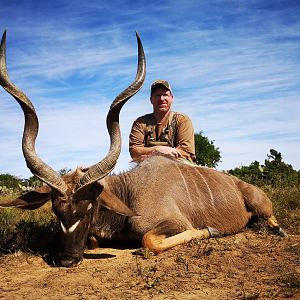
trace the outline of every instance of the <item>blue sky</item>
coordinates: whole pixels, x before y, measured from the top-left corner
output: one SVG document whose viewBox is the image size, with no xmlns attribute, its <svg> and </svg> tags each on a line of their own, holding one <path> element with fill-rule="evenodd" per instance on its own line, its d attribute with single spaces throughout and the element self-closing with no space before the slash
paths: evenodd
<svg viewBox="0 0 300 300">
<path fill-rule="evenodd" d="M 300 2 L 296 0 L 244 0 L 214 0 L 134 1 L 58 0 L 46 1 L 30 0 L 26 1 L 0 0 L 1 7 L 0 30 L 7 29 L 7 64 L 11 80 L 27 94 L 34 104 L 40 120 L 40 129 L 36 144 L 37 154 L 56 170 L 91 165 L 102 159 L 108 150 L 109 140 L 105 125 L 105 118 L 111 101 L 134 80 L 136 70 L 137 56 L 135 31 L 139 32 L 144 46 L 147 62 L 147 74 L 145 83 L 141 91 L 124 106 L 120 118 L 123 140 L 122 152 L 115 171 L 129 170 L 128 137 L 132 122 L 140 115 L 153 111 L 149 99 L 149 87 L 155 79 L 166 79 L 171 83 L 175 97 L 173 110 L 188 114 L 192 120 L 196 132 L 202 131 L 221 150 L 222 160 L 218 169 L 229 169 L 245 165 L 257 160 L 263 163 L 271 147 L 282 153 L 284 161 L 300 170 Z M 24 120 L 21 109 L 13 98 L 1 88 L 0 93 L 0 173 L 8 173 L 24 178 L 31 176 L 25 164 L 21 149 L 21 140 Z"/>
</svg>

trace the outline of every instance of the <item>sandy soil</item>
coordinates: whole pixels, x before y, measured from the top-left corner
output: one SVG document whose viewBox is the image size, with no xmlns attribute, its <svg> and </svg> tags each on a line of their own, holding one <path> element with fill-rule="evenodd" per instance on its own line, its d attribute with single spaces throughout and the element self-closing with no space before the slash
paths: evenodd
<svg viewBox="0 0 300 300">
<path fill-rule="evenodd" d="M 76 268 L 62 268 L 54 267 L 47 263 L 45 258 L 30 254 L 18 253 L 2 256 L 0 260 L 0 299 L 135 299 L 273 299 L 300 299 L 300 235 L 290 234 L 288 238 L 283 238 L 264 232 L 255 232 L 250 229 L 246 229 L 241 233 L 232 236 L 204 241 L 195 241 L 172 249 L 157 256 L 152 256 L 148 251 L 138 251 L 134 248 L 117 249 L 112 246 L 94 250 L 86 250 L 83 262 Z"/>
</svg>

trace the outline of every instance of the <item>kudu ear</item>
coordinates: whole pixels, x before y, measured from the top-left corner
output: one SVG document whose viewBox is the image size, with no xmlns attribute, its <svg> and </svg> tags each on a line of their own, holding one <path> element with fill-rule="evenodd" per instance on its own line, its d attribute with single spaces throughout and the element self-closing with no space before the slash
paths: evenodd
<svg viewBox="0 0 300 300">
<path fill-rule="evenodd" d="M 0 208 L 17 208 L 21 209 L 34 210 L 40 207 L 45 204 L 45 203 L 51 199 L 50 192 L 51 194 L 51 188 L 45 185 L 41 187 L 27 193 L 9 202 L 6 202 L 0 203 Z"/>
<path fill-rule="evenodd" d="M 125 204 L 115 195 L 111 192 L 104 189 L 103 190 L 100 195 L 97 199 L 97 201 L 99 201 L 102 206 L 118 214 L 127 216 L 131 217 L 135 216 L 139 216 L 136 214 Z"/>
</svg>

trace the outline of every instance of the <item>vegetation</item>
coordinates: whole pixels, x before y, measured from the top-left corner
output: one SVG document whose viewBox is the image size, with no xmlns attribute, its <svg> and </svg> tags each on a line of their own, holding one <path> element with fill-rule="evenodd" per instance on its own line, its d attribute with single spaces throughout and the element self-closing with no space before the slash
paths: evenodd
<svg viewBox="0 0 300 300">
<path fill-rule="evenodd" d="M 0 212 L 0 252 L 5 254 L 20 250 L 29 252 L 45 254 L 55 247 L 54 243 L 57 238 L 59 230 L 58 223 L 55 217 L 51 212 L 49 205 L 47 210 L 43 209 L 39 209 L 35 211 L 26 211 L 10 209 L 2 209 Z"/>
<path fill-rule="evenodd" d="M 300 171 L 294 170 L 292 166 L 288 164 L 284 163 L 281 153 L 273 149 L 271 149 L 264 164 L 260 165 L 258 161 L 254 161 L 248 166 L 243 166 L 229 171 L 229 173 L 247 182 L 254 184 L 258 186 L 270 186 L 274 188 L 279 187 L 284 188 L 295 187 L 299 187 L 300 183 Z"/>
<path fill-rule="evenodd" d="M 8 253 L 20 250 L 43 254 L 57 248 L 57 245 L 54 245 L 56 238 L 59 233 L 59 226 L 56 218 L 52 212 L 51 211 L 50 204 L 34 211 L 30 211 L 6 208 L 8 209 L 0 209 L 0 253 Z M 28 179 L 21 179 L 9 174 L 0 174 L 0 202 L 7 201 L 15 197 L 20 194 L 27 192 L 42 185 L 42 183 L 37 177 L 33 176 Z"/>
<path fill-rule="evenodd" d="M 0 174 L 0 196 L 3 195 L 11 195 L 17 193 L 25 192 L 38 187 L 42 185 L 42 183 L 39 179 L 34 176 L 33 176 L 28 179 L 20 179 L 12 175 L 8 174 Z"/>
<path fill-rule="evenodd" d="M 219 148 L 214 145 L 214 141 L 210 141 L 206 136 L 204 136 L 202 131 L 200 132 L 195 134 L 195 142 L 196 162 L 197 164 L 203 166 L 214 168 L 217 166 L 221 159 L 221 155 L 219 149 Z"/>
<path fill-rule="evenodd" d="M 2 187 L 4 186 L 15 189 L 18 189 L 20 185 L 24 184 L 23 183 L 21 180 L 14 176 L 9 174 L 0 174 L 0 186 Z"/>
<path fill-rule="evenodd" d="M 25 192 L 32 189 L 42 186 L 43 183 L 36 176 L 32 176 L 28 179 L 20 179 L 15 176 L 8 174 L 0 174 L 0 196 L 3 195 L 20 193 L 21 192 Z M 68 168 L 64 168 L 58 171 L 58 173 L 62 176 L 70 172 L 72 170 Z"/>
</svg>

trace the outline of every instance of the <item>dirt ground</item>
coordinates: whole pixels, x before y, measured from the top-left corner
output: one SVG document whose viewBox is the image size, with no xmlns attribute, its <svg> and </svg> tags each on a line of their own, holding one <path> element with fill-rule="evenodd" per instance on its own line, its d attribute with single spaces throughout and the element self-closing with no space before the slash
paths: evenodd
<svg viewBox="0 0 300 300">
<path fill-rule="evenodd" d="M 148 251 L 134 248 L 117 249 L 111 245 L 95 250 L 86 250 L 83 262 L 76 268 L 59 268 L 47 263 L 45 257 L 22 253 L 11 254 L 0 257 L 0 299 L 132 299 L 248 299 L 300 299 L 300 236 L 296 234 L 291 234 L 285 239 L 263 231 L 258 232 L 247 228 L 241 233 L 231 236 L 203 241 L 196 241 L 176 247 L 157 256 L 152 256 Z"/>
</svg>

